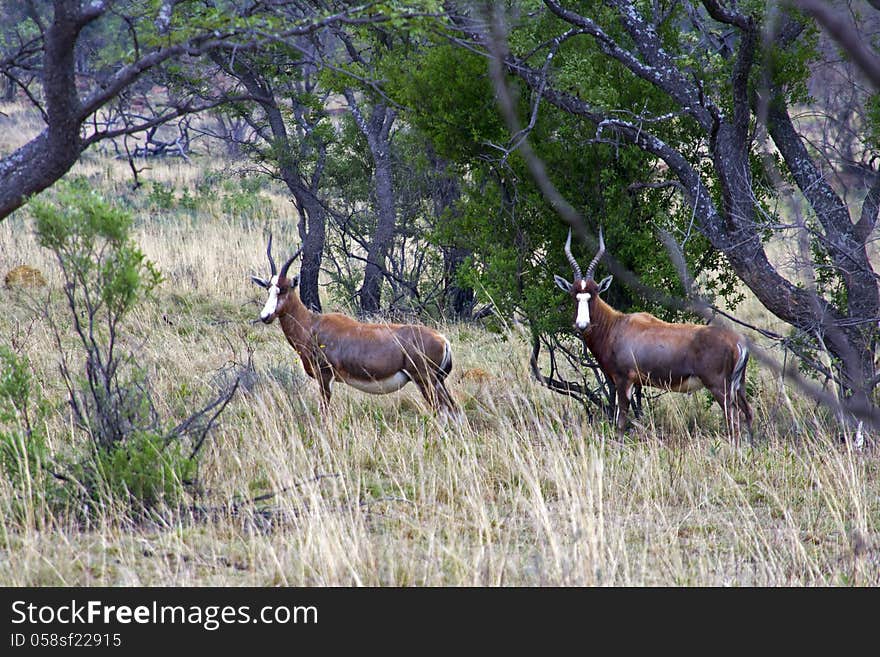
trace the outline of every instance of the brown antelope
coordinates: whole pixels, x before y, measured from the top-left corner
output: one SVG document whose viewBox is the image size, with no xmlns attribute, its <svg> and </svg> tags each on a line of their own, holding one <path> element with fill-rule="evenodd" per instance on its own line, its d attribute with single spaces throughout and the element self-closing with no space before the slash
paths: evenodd
<svg viewBox="0 0 880 657">
<path fill-rule="evenodd" d="M 592 352 L 604 374 L 613 382 L 617 393 L 616 425 L 619 434 L 623 433 L 634 385 L 646 385 L 678 392 L 691 392 L 705 386 L 710 391 L 723 410 L 728 431 L 738 440 L 734 427 L 737 408 L 742 413 L 751 436 L 752 413 L 745 395 L 744 376 L 749 357 L 749 350 L 744 340 L 736 333 L 721 327 L 706 325 L 668 323 L 644 312 L 627 314 L 617 311 L 598 296 L 609 287 L 613 277 L 608 275 L 598 285 L 593 278 L 595 268 L 605 251 L 604 239 L 600 228 L 598 252 L 583 275 L 571 251 L 571 229 L 566 242 L 565 254 L 573 270 L 574 279 L 571 283 L 559 276 L 554 276 L 557 286 L 569 293 L 576 306 L 574 325 L 588 349 Z"/>
<path fill-rule="evenodd" d="M 277 317 L 287 340 L 300 356 L 305 372 L 319 383 L 323 410 L 328 408 L 333 381 L 342 381 L 362 391 L 375 394 L 384 394 L 396 391 L 412 380 L 432 409 L 441 412 L 443 418 L 459 418 L 457 406 L 444 383 L 452 368 L 451 343 L 441 334 L 422 325 L 382 324 L 362 323 L 340 313 L 314 313 L 302 303 L 296 290 L 299 276 L 287 277 L 289 267 L 302 251 L 302 247 L 286 261 L 279 272 L 271 255 L 272 239 L 270 234 L 267 251 L 271 272 L 268 281 L 252 275 L 252 282 L 268 290 L 268 298 L 260 315 L 262 321 L 268 325 Z"/>
</svg>

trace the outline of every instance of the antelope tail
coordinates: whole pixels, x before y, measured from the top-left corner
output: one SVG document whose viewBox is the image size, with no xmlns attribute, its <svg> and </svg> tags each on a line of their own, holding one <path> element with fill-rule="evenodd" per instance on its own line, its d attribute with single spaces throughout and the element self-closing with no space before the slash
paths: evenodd
<svg viewBox="0 0 880 657">
<path fill-rule="evenodd" d="M 749 355 L 749 348 L 744 344 L 738 342 L 737 347 L 739 353 L 739 357 L 730 377 L 730 384 L 731 396 L 735 396 L 743 386 L 745 371 L 748 363 Z"/>
<path fill-rule="evenodd" d="M 444 337 L 445 346 L 442 360 L 439 366 L 439 371 L 442 373 L 441 380 L 447 376 L 448 376 L 452 368 L 452 350 L 449 341 Z"/>
</svg>

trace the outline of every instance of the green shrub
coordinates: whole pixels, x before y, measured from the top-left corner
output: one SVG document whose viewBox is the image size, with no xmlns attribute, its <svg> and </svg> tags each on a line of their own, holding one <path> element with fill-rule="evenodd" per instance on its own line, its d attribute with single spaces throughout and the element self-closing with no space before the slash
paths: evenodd
<svg viewBox="0 0 880 657">
<path fill-rule="evenodd" d="M 0 346 L 0 468 L 3 474 L 19 492 L 15 508 L 11 510 L 16 516 L 28 516 L 28 509 L 34 509 L 45 492 L 43 466 L 48 460 L 44 418 L 48 411 L 48 403 L 42 399 L 35 399 L 32 388 L 32 379 L 27 358 L 16 354 L 6 346 Z"/>
<path fill-rule="evenodd" d="M 189 189 L 184 189 L 178 201 L 178 203 L 181 208 L 190 212 L 194 212 L 199 209 L 201 202 L 198 195 L 191 194 Z"/>
<path fill-rule="evenodd" d="M 243 190 L 241 191 L 229 191 L 224 194 L 221 204 L 222 211 L 228 215 L 232 215 L 239 218 L 258 218 L 266 204 L 264 198 L 258 193 Z"/>
<path fill-rule="evenodd" d="M 150 191 L 148 195 L 148 202 L 156 208 L 164 210 L 171 210 L 175 205 L 175 191 L 173 185 L 166 184 L 155 181 L 151 183 Z"/>
<path fill-rule="evenodd" d="M 79 181 L 59 184 L 54 201 L 40 200 L 32 202 L 39 242 L 54 253 L 65 283 L 63 289 L 76 343 L 85 358 L 61 357 L 60 371 L 67 388 L 75 426 L 88 436 L 90 448 L 86 454 L 74 454 L 55 464 L 65 472 L 61 478 L 70 485 L 65 490 L 67 502 L 75 498 L 77 509 L 106 503 L 126 505 L 133 517 L 160 504 L 177 505 L 182 501 L 186 484 L 192 482 L 197 468 L 197 454 L 212 424 L 236 389 L 237 381 L 206 406 L 177 425 L 158 415 L 145 371 L 134 354 L 119 348 L 125 318 L 160 284 L 161 275 L 129 237 L 133 218 L 125 211 L 111 205 Z M 20 363 L 9 358 L 7 399 L 14 409 L 26 406 L 28 387 Z M 56 336 L 56 344 L 64 344 L 68 332 L 54 311 L 44 313 Z M 20 439 L 5 440 L 10 449 L 19 449 Z M 84 371 L 71 370 L 73 363 L 85 362 Z M 41 458 L 39 442 L 32 449 Z"/>
<path fill-rule="evenodd" d="M 113 499 L 126 501 L 131 507 L 148 509 L 163 504 L 173 507 L 181 502 L 184 485 L 192 482 L 196 473 L 196 463 L 177 441 L 169 442 L 160 434 L 145 432 L 127 436 L 125 441 L 97 452 L 95 467 L 89 474 L 98 478 L 88 488 L 93 491 L 102 491 Z M 99 495 L 95 501 L 100 501 Z"/>
</svg>

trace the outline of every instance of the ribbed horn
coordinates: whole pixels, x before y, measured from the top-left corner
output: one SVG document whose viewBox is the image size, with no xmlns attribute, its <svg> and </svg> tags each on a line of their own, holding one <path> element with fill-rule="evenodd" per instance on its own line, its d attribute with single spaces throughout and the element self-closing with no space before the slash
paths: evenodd
<svg viewBox="0 0 880 657">
<path fill-rule="evenodd" d="M 581 271 L 578 264 L 571 251 L 571 244 L 572 232 L 570 227 L 565 247 L 565 254 L 573 270 L 574 277 L 574 281 L 580 280 L 582 277 Z"/>
<path fill-rule="evenodd" d="M 302 245 L 284 264 L 281 269 L 279 276 L 279 280 L 285 278 L 286 278 L 288 270 L 293 261 L 299 256 L 303 249 L 303 246 Z"/>
<path fill-rule="evenodd" d="M 267 250 L 267 254 L 271 269 L 271 276 L 274 276 L 277 272 L 277 268 L 272 256 L 271 252 L 272 244 L 272 235 L 270 232 L 269 237 Z"/>
<path fill-rule="evenodd" d="M 591 262 L 587 270 L 586 279 L 590 280 L 593 279 L 595 268 L 605 251 L 605 247 L 602 229 L 600 225 L 599 234 L 599 250 Z"/>
</svg>

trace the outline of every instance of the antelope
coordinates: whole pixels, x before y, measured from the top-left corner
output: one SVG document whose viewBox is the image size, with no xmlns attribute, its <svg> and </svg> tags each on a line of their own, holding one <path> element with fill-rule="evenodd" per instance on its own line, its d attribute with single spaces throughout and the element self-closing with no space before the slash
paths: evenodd
<svg viewBox="0 0 880 657">
<path fill-rule="evenodd" d="M 304 305 L 296 291 L 299 275 L 288 278 L 288 269 L 302 251 L 302 246 L 284 263 L 279 273 L 272 256 L 272 238 L 270 234 L 267 250 L 271 273 L 267 280 L 251 275 L 252 282 L 268 291 L 268 298 L 260 314 L 263 323 L 269 324 L 278 318 L 286 339 L 299 355 L 307 375 L 317 380 L 320 388 L 322 411 L 328 411 L 333 381 L 341 381 L 366 393 L 383 394 L 397 391 L 410 381 L 414 382 L 432 410 L 440 412 L 443 419 L 459 417 L 457 407 L 444 382 L 452 368 L 452 354 L 450 342 L 440 333 L 421 325 L 361 323 L 343 314 L 313 312 Z"/>
<path fill-rule="evenodd" d="M 692 392 L 703 387 L 709 390 L 724 412 L 728 432 L 739 442 L 734 427 L 737 409 L 744 417 L 751 438 L 752 413 L 745 395 L 744 377 L 749 357 L 748 345 L 736 332 L 717 326 L 665 322 L 646 312 L 628 314 L 617 311 L 601 299 L 600 295 L 610 287 L 613 277 L 609 275 L 597 284 L 594 279 L 595 268 L 606 249 L 600 227 L 598 252 L 583 275 L 571 251 L 571 229 L 564 250 L 573 271 L 574 279 L 571 283 L 558 275 L 553 276 L 557 286 L 570 295 L 575 304 L 574 326 L 606 376 L 613 382 L 617 394 L 616 425 L 618 434 L 623 435 L 633 387 L 646 385 L 676 392 Z"/>
</svg>

